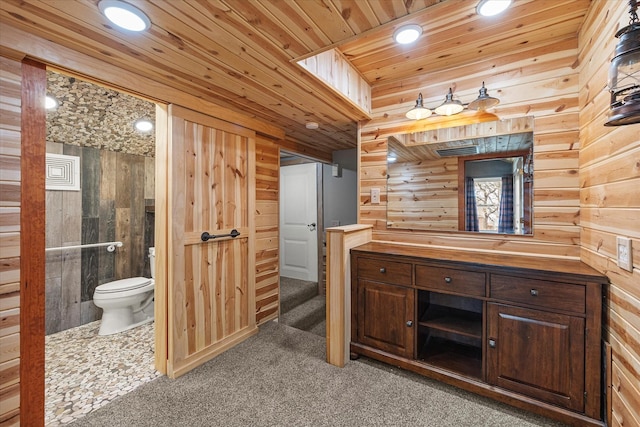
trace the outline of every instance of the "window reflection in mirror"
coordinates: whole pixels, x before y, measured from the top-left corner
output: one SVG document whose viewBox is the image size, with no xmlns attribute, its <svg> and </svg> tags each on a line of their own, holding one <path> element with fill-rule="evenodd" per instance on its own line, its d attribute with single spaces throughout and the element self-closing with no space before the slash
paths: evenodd
<svg viewBox="0 0 640 427">
<path fill-rule="evenodd" d="M 464 194 L 460 203 L 464 208 L 459 222 L 460 230 L 488 233 L 513 234 L 531 234 L 531 181 L 529 172 L 531 159 L 530 152 L 512 153 L 505 157 L 473 160 L 461 159 L 460 171 L 464 171 L 463 182 Z"/>
</svg>

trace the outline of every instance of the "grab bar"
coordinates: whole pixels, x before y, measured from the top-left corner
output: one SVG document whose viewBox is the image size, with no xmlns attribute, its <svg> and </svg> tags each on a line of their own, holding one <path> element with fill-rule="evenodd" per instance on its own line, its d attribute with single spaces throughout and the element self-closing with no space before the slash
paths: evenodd
<svg viewBox="0 0 640 427">
<path fill-rule="evenodd" d="M 86 244 L 67 246 L 56 247 L 46 248 L 45 252 L 60 250 L 75 249 L 83 248 L 102 247 L 106 246 L 108 252 L 114 252 L 117 247 L 122 247 L 123 243 L 120 241 L 115 241 L 113 242 L 106 242 L 102 243 Z"/>
<path fill-rule="evenodd" d="M 240 233 L 236 229 L 232 229 L 230 233 L 226 234 L 216 235 L 212 235 L 207 232 L 203 232 L 201 236 L 201 240 L 205 242 L 206 242 L 210 239 L 214 239 L 224 237 L 230 237 L 234 238 L 240 235 Z"/>
</svg>

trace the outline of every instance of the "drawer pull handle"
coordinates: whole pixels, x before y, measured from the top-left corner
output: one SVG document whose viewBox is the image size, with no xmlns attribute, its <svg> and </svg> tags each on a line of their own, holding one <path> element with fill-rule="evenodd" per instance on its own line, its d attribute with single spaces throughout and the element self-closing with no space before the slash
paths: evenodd
<svg viewBox="0 0 640 427">
<path fill-rule="evenodd" d="M 384 274 L 386 273 L 386 269 L 387 268 L 383 267 L 381 268 L 380 269 L 380 273 Z"/>
<path fill-rule="evenodd" d="M 489 347 L 494 348 L 496 347 L 496 343 L 495 339 L 489 339 Z"/>
<path fill-rule="evenodd" d="M 412 327 L 413 323 L 412 320 L 408 320 L 406 323 L 407 328 L 408 327 Z"/>
<path fill-rule="evenodd" d="M 535 289 L 531 289 L 530 292 L 531 295 L 534 296 L 538 296 L 538 291 Z"/>
<path fill-rule="evenodd" d="M 446 283 L 450 283 L 452 282 L 452 278 L 450 277 L 445 277 L 444 279 Z"/>
</svg>

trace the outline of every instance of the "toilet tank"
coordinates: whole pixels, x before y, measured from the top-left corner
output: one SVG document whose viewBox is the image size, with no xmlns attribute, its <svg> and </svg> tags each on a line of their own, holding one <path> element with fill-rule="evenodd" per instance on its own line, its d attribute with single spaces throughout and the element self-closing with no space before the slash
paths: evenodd
<svg viewBox="0 0 640 427">
<path fill-rule="evenodd" d="M 150 264 L 151 278 L 154 279 L 155 279 L 155 249 L 154 247 L 150 247 L 149 250 L 149 254 Z"/>
</svg>

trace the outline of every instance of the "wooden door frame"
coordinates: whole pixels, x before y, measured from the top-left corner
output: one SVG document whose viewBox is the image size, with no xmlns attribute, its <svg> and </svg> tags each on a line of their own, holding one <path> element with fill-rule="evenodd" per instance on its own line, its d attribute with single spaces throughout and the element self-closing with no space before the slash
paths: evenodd
<svg viewBox="0 0 640 427">
<path fill-rule="evenodd" d="M 45 164 L 46 142 L 46 112 L 42 101 L 46 94 L 46 65 L 26 58 L 22 61 L 21 104 L 21 174 L 20 191 L 21 195 L 20 210 L 20 379 L 20 423 L 26 425 L 44 425 L 45 421 Z"/>
<path fill-rule="evenodd" d="M 21 144 L 20 265 L 20 421 L 26 425 L 45 425 L 45 270 L 46 266 L 45 245 L 46 192 L 45 188 L 46 128 L 46 111 L 41 100 L 46 94 L 47 80 L 46 76 L 47 64 L 25 58 L 22 62 L 21 104 Z M 160 277 L 160 287 L 156 278 L 155 325 L 155 347 L 156 369 L 166 375 L 167 346 L 166 285 L 166 250 L 159 250 L 156 256 L 156 263 L 165 267 L 155 270 Z M 156 103 L 156 146 L 166 162 L 167 131 L 166 106 L 155 101 L 150 101 Z M 158 229 L 164 230 L 167 226 L 166 209 L 158 212 L 156 219 L 160 224 L 155 233 L 156 247 L 166 247 L 166 231 L 159 234 Z M 166 189 L 156 187 L 156 198 L 161 195 L 161 201 L 166 207 Z M 111 89 L 131 95 L 129 91 L 110 85 Z M 157 154 L 156 164 L 160 161 Z"/>
</svg>

